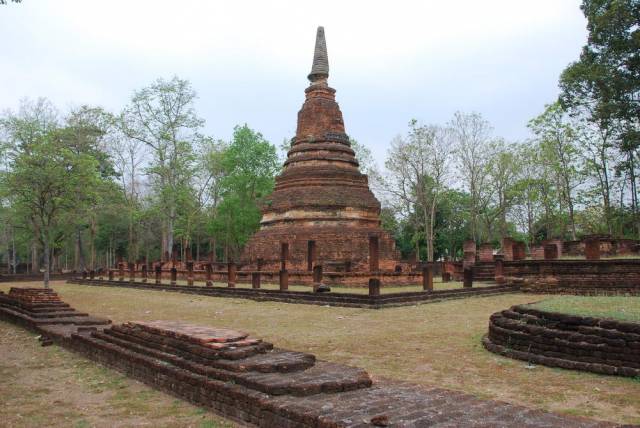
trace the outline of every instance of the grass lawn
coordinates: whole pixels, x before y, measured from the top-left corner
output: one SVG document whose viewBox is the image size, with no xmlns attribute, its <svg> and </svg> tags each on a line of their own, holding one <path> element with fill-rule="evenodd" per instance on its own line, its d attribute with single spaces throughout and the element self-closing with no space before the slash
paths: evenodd
<svg viewBox="0 0 640 428">
<path fill-rule="evenodd" d="M 388 377 L 426 385 L 466 391 L 482 398 L 491 398 L 547 410 L 619 422 L 640 424 L 640 380 L 599 375 L 537 366 L 533 369 L 524 362 L 498 356 L 483 350 L 480 340 L 486 331 L 490 314 L 517 304 L 523 304 L 544 299 L 543 295 L 514 294 L 456 300 L 413 306 L 375 310 L 302 305 L 189 295 L 169 292 L 72 285 L 56 282 L 54 287 L 66 301 L 79 310 L 111 318 L 115 322 L 134 320 L 174 319 L 206 325 L 236 328 L 285 348 L 313 353 L 323 359 L 365 368 L 375 378 Z M 33 336 L 5 323 L 0 323 L 0 332 L 13 338 L 0 341 L 0 368 L 15 380 L 11 383 L 0 383 L 0 420 L 20 424 L 15 412 L 1 402 L 10 396 L 14 410 L 28 404 L 36 416 L 52 421 L 63 408 L 49 406 L 53 399 L 47 394 L 34 396 L 21 386 L 20 376 L 32 376 L 28 364 L 35 359 L 45 365 L 46 359 L 37 356 L 44 352 L 64 354 L 51 370 L 38 369 L 50 384 L 69 391 L 61 399 L 73 414 L 69 420 L 57 419 L 57 424 L 71 426 L 78 421 L 91 418 L 91 425 L 110 425 L 128 411 L 135 415 L 128 425 L 138 421 L 151 421 L 150 425 L 164 425 L 162 414 L 174 400 L 159 392 L 153 392 L 119 375 L 88 362 L 83 362 L 57 347 L 39 348 Z M 74 365 L 82 364 L 104 373 L 104 383 L 119 378 L 124 386 L 115 393 L 136 395 L 140 389 L 161 398 L 128 404 L 133 410 L 124 410 L 107 400 L 101 400 L 102 411 L 94 415 L 94 406 L 83 410 L 84 404 L 75 404 L 79 397 L 106 394 L 93 391 L 88 380 L 74 374 Z M 172 413 L 187 422 L 206 415 L 194 415 L 195 408 L 185 405 Z M 7 290 L 11 284 L 0 284 L 0 289 Z M 33 286 L 38 284 L 21 283 L 16 286 Z M 70 368 L 65 365 L 67 361 L 75 361 Z"/>
<path fill-rule="evenodd" d="M 545 299 L 530 306 L 540 310 L 565 313 L 575 315 L 615 319 L 625 321 L 640 322 L 640 297 L 626 297 L 622 296 L 602 297 L 562 296 L 558 296 Z"/>
</svg>

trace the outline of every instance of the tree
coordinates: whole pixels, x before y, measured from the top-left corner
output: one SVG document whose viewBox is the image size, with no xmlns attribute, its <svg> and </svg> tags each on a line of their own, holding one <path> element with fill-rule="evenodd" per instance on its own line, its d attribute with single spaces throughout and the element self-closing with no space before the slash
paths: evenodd
<svg viewBox="0 0 640 428">
<path fill-rule="evenodd" d="M 195 160 L 193 147 L 201 142 L 204 137 L 199 133 L 204 121 L 196 115 L 193 104 L 197 96 L 188 81 L 174 77 L 170 80 L 159 79 L 149 86 L 135 92 L 130 103 L 121 114 L 118 123 L 121 130 L 127 137 L 144 143 L 151 151 L 151 161 L 147 172 L 152 178 L 152 183 L 164 208 L 162 212 L 163 221 L 162 228 L 162 256 L 164 260 L 174 246 L 174 226 L 178 213 L 178 203 L 182 193 L 188 190 L 190 181 L 194 173 L 193 169 Z"/>
<path fill-rule="evenodd" d="M 570 110 L 583 109 L 587 111 L 589 121 L 597 126 L 602 137 L 606 135 L 607 142 L 614 136 L 617 145 L 624 157 L 618 162 L 618 169 L 624 170 L 629 183 L 631 198 L 631 207 L 635 218 L 637 233 L 640 234 L 640 219 L 638 219 L 637 166 L 638 151 L 640 147 L 640 0 L 583 0 L 581 8 L 587 20 L 588 42 L 582 49 L 579 60 L 569 65 L 562 74 L 560 80 L 561 95 L 560 100 L 563 106 Z M 602 174 L 603 155 L 599 154 L 598 173 Z M 605 216 L 611 216 L 609 207 L 605 209 Z M 607 189 L 603 188 L 605 199 Z M 604 180 L 600 186 L 606 187 Z"/>
<path fill-rule="evenodd" d="M 482 218 L 484 219 L 487 230 L 488 238 L 494 238 L 493 225 L 497 218 L 499 222 L 499 237 L 509 236 L 507 217 L 516 197 L 516 187 L 515 189 L 516 176 L 521 166 L 516 151 L 511 149 L 504 140 L 498 139 L 492 145 L 490 151 L 492 155 L 488 167 L 488 186 L 492 189 L 491 193 L 495 201 L 494 206 L 490 209 L 485 209 Z"/>
<path fill-rule="evenodd" d="M 546 164 L 556 180 L 558 192 L 558 200 L 561 213 L 565 205 L 568 209 L 569 225 L 572 239 L 576 240 L 575 208 L 574 191 L 580 183 L 581 175 L 578 162 L 579 152 L 576 142 L 576 134 L 574 128 L 567 121 L 560 104 L 556 102 L 547 106 L 544 112 L 539 116 L 530 121 L 528 126 L 539 139 L 543 158 L 542 159 Z"/>
<path fill-rule="evenodd" d="M 221 192 L 222 200 L 217 209 L 217 214 L 212 225 L 212 233 L 224 239 L 227 259 L 237 256 L 239 251 L 251 235 L 258 229 L 261 216 L 260 203 L 268 203 L 267 197 L 273 190 L 275 174 L 279 171 L 278 159 L 275 146 L 271 144 L 259 133 L 251 129 L 246 125 L 234 127 L 233 139 L 222 155 L 221 164 L 224 171 L 224 176 L 221 181 Z"/>
<path fill-rule="evenodd" d="M 121 194 L 124 200 L 127 212 L 128 253 L 131 258 L 139 252 L 139 240 L 136 232 L 137 220 L 141 207 L 142 187 L 141 181 L 142 175 L 142 166 L 145 160 L 144 143 L 136 139 L 117 136 L 111 140 L 109 147 L 112 159 L 114 160 L 114 164 Z M 109 245 L 110 249 L 113 245 Z"/>
<path fill-rule="evenodd" d="M 489 178 L 489 168 L 492 157 L 490 136 L 492 131 L 490 124 L 477 113 L 468 114 L 456 112 L 449 125 L 453 133 L 455 145 L 455 153 L 458 163 L 458 167 L 463 184 L 470 197 L 470 209 L 471 236 L 476 242 L 484 240 L 479 227 L 480 215 L 486 208 L 491 198 L 491 190 L 488 184 Z"/>
<path fill-rule="evenodd" d="M 8 112 L 0 119 L 0 128 L 2 135 L 0 142 L 0 173 L 4 175 L 10 171 L 10 153 L 16 148 L 28 150 L 30 146 L 35 144 L 45 135 L 59 126 L 59 113 L 50 101 L 44 98 L 32 100 L 26 98 L 21 100 L 18 113 Z M 7 266 L 7 272 L 11 271 L 16 272 L 17 265 L 16 236 L 18 228 L 30 227 L 28 222 L 16 214 L 9 198 L 10 194 L 6 186 L 0 192 L 4 191 L 5 199 L 0 195 L 0 208 L 3 217 L 0 226 L 3 246 L 5 250 L 4 255 Z"/>
<path fill-rule="evenodd" d="M 6 175 L 6 188 L 17 211 L 29 219 L 44 252 L 44 286 L 48 288 L 52 244 L 54 240 L 56 229 L 63 227 L 70 214 L 77 208 L 78 202 L 88 200 L 99 179 L 97 164 L 94 158 L 84 153 L 79 154 L 70 149 L 62 133 L 56 130 L 47 133 L 39 137 L 26 147 L 15 146 L 10 153 L 10 170 Z"/>
<path fill-rule="evenodd" d="M 434 249 L 436 210 L 449 173 L 450 160 L 451 134 L 449 129 L 436 126 L 418 126 L 417 121 L 413 120 L 409 124 L 410 130 L 406 139 L 399 137 L 393 140 L 388 155 L 386 167 L 389 172 L 386 188 L 406 209 L 406 215 L 415 214 L 416 224 L 416 246 L 420 240 L 417 234 L 419 222 L 424 232 L 424 236 L 427 246 L 427 261 L 433 261 Z"/>
<path fill-rule="evenodd" d="M 77 155 L 85 154 L 96 161 L 97 172 L 102 179 L 109 179 L 114 176 L 115 172 L 112 161 L 106 149 L 105 136 L 110 132 L 113 122 L 112 117 L 101 108 L 84 105 L 71 111 L 65 118 L 65 127 L 60 129 L 60 137 L 65 140 L 65 145 Z M 97 208 L 100 203 L 101 189 L 93 189 L 96 191 L 87 194 L 91 197 L 85 201 L 77 201 L 76 215 L 72 217 L 74 221 L 76 239 L 75 252 L 75 269 L 84 270 L 87 265 L 91 268 L 96 268 L 96 254 L 95 239 L 97 231 Z M 84 258 L 83 239 L 83 230 L 88 230 L 88 252 L 89 260 L 87 264 Z M 80 193 L 78 197 L 84 195 Z"/>
</svg>

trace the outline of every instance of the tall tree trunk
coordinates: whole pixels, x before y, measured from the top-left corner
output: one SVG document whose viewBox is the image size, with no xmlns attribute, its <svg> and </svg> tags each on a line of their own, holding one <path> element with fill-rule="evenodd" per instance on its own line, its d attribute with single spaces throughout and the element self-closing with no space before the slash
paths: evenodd
<svg viewBox="0 0 640 428">
<path fill-rule="evenodd" d="M 629 162 L 629 175 L 632 206 L 633 220 L 637 230 L 637 236 L 640 237 L 640 223 L 638 217 L 638 205 L 637 190 L 635 169 L 635 165 L 633 152 L 630 152 L 628 156 Z"/>
<path fill-rule="evenodd" d="M 39 270 L 39 260 L 38 256 L 37 245 L 35 241 L 33 241 L 31 246 L 32 270 L 34 272 L 38 272 Z"/>
<path fill-rule="evenodd" d="M 90 227 L 90 269 L 95 269 L 96 265 L 96 249 L 95 244 L 96 228 L 96 224 L 95 219 L 92 215 Z"/>
<path fill-rule="evenodd" d="M 168 261 L 171 257 L 170 251 L 172 251 L 173 250 L 168 248 L 167 230 L 166 221 L 163 221 L 162 224 L 161 250 L 161 261 L 164 262 Z M 167 257 L 167 254 L 169 254 L 169 257 Z"/>
<path fill-rule="evenodd" d="M 50 252 L 49 240 L 45 233 L 42 237 L 43 245 L 44 269 L 44 288 L 49 288 L 50 272 L 50 261 L 51 257 Z"/>
<path fill-rule="evenodd" d="M 169 216 L 167 220 L 167 247 L 170 252 L 173 250 L 174 240 L 174 222 L 176 214 L 176 209 L 173 205 L 170 208 Z"/>
<path fill-rule="evenodd" d="M 9 245 L 9 229 L 8 227 L 5 231 L 4 236 L 5 239 L 3 243 L 5 251 L 6 271 L 7 275 L 11 273 L 11 253 Z"/>
<path fill-rule="evenodd" d="M 76 237 L 78 256 L 78 270 L 80 271 L 84 271 L 86 266 L 85 260 L 84 257 L 84 253 L 82 243 L 82 234 L 80 228 L 77 228 L 76 233 Z"/>
<path fill-rule="evenodd" d="M 13 274 L 16 274 L 17 272 L 17 260 L 16 256 L 15 239 L 15 233 L 12 233 L 12 249 L 13 269 Z"/>
<path fill-rule="evenodd" d="M 217 258 L 216 247 L 217 244 L 215 236 L 210 239 L 210 245 L 209 250 L 212 254 L 212 262 L 217 262 Z"/>
</svg>

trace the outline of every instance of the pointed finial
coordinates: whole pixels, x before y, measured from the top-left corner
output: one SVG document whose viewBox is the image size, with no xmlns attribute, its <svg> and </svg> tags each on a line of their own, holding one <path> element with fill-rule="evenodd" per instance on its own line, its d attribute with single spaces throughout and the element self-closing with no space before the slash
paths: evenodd
<svg viewBox="0 0 640 428">
<path fill-rule="evenodd" d="M 313 83 L 320 83 L 327 80 L 329 73 L 329 65 L 324 31 L 324 27 L 320 26 L 317 29 L 316 41 L 311 73 L 307 77 Z"/>
</svg>

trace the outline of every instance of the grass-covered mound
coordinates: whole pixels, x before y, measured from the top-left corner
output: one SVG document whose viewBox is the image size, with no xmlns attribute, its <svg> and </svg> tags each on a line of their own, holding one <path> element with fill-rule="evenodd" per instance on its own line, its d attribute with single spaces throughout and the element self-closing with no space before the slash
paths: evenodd
<svg viewBox="0 0 640 428">
<path fill-rule="evenodd" d="M 563 313 L 573 315 L 613 319 L 623 321 L 636 322 L 640 322 L 640 297 L 634 296 L 626 296 L 597 297 L 583 296 L 557 296 L 529 305 L 533 308 L 544 311 Z"/>
</svg>

